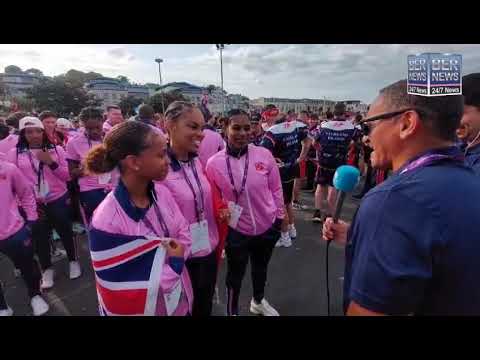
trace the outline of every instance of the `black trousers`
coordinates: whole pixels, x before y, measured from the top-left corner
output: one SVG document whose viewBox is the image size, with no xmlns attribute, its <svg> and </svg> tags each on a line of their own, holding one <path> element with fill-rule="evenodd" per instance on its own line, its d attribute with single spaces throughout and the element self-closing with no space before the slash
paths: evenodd
<svg viewBox="0 0 480 360">
<path fill-rule="evenodd" d="M 32 232 L 33 236 L 35 250 L 38 255 L 42 270 L 46 270 L 52 266 L 51 259 L 51 252 L 50 239 L 51 229 L 55 228 L 59 235 L 66 251 L 69 261 L 73 261 L 77 259 L 74 243 L 72 226 L 71 213 L 69 206 L 67 203 L 68 193 L 61 198 L 45 205 L 39 205 L 39 219 L 33 226 Z"/>
<path fill-rule="evenodd" d="M 311 160 L 307 160 L 306 165 L 307 180 L 306 182 L 305 189 L 310 190 L 310 189 L 314 189 L 315 185 L 315 177 L 317 170 L 317 166 L 315 162 Z"/>
<path fill-rule="evenodd" d="M 210 316 L 212 311 L 213 295 L 214 297 L 218 266 L 216 256 L 216 252 L 212 250 L 212 253 L 203 257 L 191 258 L 186 261 L 186 265 L 190 276 L 193 290 L 193 298 L 192 316 L 197 317 L 201 317 Z"/>
<path fill-rule="evenodd" d="M 0 240 L 0 252 L 10 258 L 16 268 L 20 269 L 22 276 L 28 290 L 28 293 L 31 298 L 37 295 L 40 295 L 40 279 L 41 277 L 38 264 L 34 259 L 33 254 L 33 249 L 30 230 L 24 227 L 20 230 L 5 240 Z M 0 283 L 0 310 L 6 309 L 7 305 L 4 296 L 2 287 Z"/>
<path fill-rule="evenodd" d="M 263 234 L 256 236 L 247 236 L 231 228 L 229 230 L 226 241 L 227 273 L 226 277 L 227 295 L 227 315 L 238 315 L 238 304 L 242 281 L 244 277 L 249 258 L 251 262 L 251 271 L 253 290 L 253 298 L 259 304 L 264 297 L 264 291 L 267 278 L 267 272 L 268 266 L 274 247 L 280 236 L 280 232 L 278 226 L 273 226 Z"/>
</svg>

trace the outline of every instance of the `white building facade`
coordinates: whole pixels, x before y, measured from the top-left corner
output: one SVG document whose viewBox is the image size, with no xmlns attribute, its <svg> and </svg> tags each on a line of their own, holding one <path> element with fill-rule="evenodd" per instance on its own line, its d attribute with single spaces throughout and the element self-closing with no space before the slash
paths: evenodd
<svg viewBox="0 0 480 360">
<path fill-rule="evenodd" d="M 265 107 L 266 105 L 271 104 L 275 105 L 281 112 L 286 112 L 292 110 L 297 114 L 302 111 L 308 111 L 316 113 L 324 112 L 328 110 L 333 111 L 336 101 L 329 100 L 325 99 L 299 99 L 277 98 L 273 98 L 261 97 L 250 102 L 252 108 L 259 110 Z"/>
</svg>

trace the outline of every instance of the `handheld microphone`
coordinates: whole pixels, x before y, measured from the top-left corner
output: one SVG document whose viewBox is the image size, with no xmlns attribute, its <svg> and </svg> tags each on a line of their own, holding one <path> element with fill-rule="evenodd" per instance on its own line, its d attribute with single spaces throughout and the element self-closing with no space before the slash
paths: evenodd
<svg viewBox="0 0 480 360">
<path fill-rule="evenodd" d="M 339 218 L 345 197 L 347 192 L 351 192 L 356 187 L 358 183 L 360 178 L 360 174 L 359 170 L 355 167 L 348 165 L 343 165 L 338 168 L 334 174 L 333 183 L 334 186 L 338 191 L 336 199 L 335 209 L 333 217 L 334 222 L 337 223 Z"/>
<path fill-rule="evenodd" d="M 333 218 L 334 223 L 337 223 L 340 215 L 344 200 L 345 200 L 346 193 L 351 192 L 355 188 L 359 181 L 360 177 L 360 173 L 358 169 L 352 166 L 348 165 L 345 165 L 338 167 L 334 175 L 333 184 L 337 191 L 338 191 L 336 199 L 335 209 L 334 213 Z M 329 279 L 329 265 L 328 261 L 329 247 L 331 240 L 327 241 L 326 256 L 326 273 L 327 307 L 327 313 L 330 317 L 330 302 Z"/>
</svg>

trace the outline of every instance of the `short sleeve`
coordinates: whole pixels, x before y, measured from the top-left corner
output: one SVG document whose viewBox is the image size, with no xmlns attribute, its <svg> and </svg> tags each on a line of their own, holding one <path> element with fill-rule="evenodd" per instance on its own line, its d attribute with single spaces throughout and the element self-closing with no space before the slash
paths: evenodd
<svg viewBox="0 0 480 360">
<path fill-rule="evenodd" d="M 76 150 L 75 145 L 74 147 L 74 142 L 71 141 L 67 143 L 66 148 L 66 159 L 69 160 L 77 161 L 81 161 L 80 155 L 79 154 Z"/>
<path fill-rule="evenodd" d="M 411 199 L 404 195 L 391 191 L 378 191 L 366 197 L 359 210 L 352 229 L 352 242 L 354 249 L 351 272 L 352 276 L 348 297 L 352 301 L 369 310 L 392 315 L 403 315 L 415 313 L 421 303 L 423 294 L 432 276 L 432 249 L 435 241 L 440 241 L 439 224 L 432 217 L 428 209 L 422 208 Z"/>
<path fill-rule="evenodd" d="M 269 131 L 265 133 L 260 144 L 263 148 L 264 147 L 272 152 L 273 152 L 275 145 L 274 137 L 272 133 Z"/>
</svg>

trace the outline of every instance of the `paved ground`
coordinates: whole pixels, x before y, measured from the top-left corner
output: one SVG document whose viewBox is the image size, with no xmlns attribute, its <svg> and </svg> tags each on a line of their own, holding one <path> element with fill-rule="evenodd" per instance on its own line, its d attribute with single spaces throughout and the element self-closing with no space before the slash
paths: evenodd
<svg viewBox="0 0 480 360">
<path fill-rule="evenodd" d="M 266 298 L 283 316 L 298 316 L 305 315 L 322 316 L 327 314 L 325 276 L 325 243 L 320 240 L 321 224 L 315 224 L 310 221 L 314 210 L 296 211 L 298 237 L 291 248 L 275 248 L 269 268 L 268 283 L 266 289 Z M 82 277 L 71 282 L 68 278 L 68 265 L 65 259 L 54 264 L 56 270 L 55 287 L 51 290 L 44 293 L 51 306 L 49 316 L 97 316 L 97 300 L 92 269 L 91 269 L 86 238 L 82 236 L 79 240 L 81 257 L 84 272 Z M 4 286 L 8 303 L 13 309 L 15 315 L 32 315 L 27 298 L 26 290 L 21 279 L 15 278 L 12 264 L 4 257 L 0 257 L 0 278 Z M 341 315 L 344 256 L 343 250 L 332 244 L 330 248 L 330 279 L 331 313 L 335 315 Z M 240 315 L 249 315 L 249 305 L 252 293 L 249 267 L 244 280 L 240 302 Z M 219 293 L 218 302 L 214 306 L 214 315 L 225 315 L 225 265 L 221 266 L 218 282 Z M 359 203 L 349 197 L 344 206 L 342 218 L 350 220 Z M 304 203 L 313 207 L 313 194 L 302 192 L 302 198 Z"/>
</svg>

